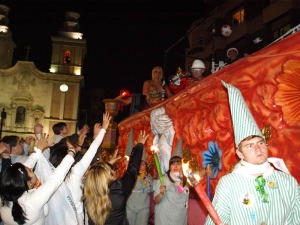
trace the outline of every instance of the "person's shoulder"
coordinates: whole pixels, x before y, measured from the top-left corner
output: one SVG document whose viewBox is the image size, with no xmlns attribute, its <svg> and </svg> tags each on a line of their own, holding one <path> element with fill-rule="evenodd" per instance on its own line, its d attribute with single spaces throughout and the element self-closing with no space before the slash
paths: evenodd
<svg viewBox="0 0 300 225">
<path fill-rule="evenodd" d="M 297 182 L 296 178 L 291 175 L 291 174 L 286 173 L 282 171 L 276 170 L 274 170 L 274 172 L 275 176 L 280 177 L 280 179 L 286 180 L 287 181 L 294 182 L 298 183 Z"/>
<path fill-rule="evenodd" d="M 121 179 L 118 179 L 114 181 L 109 185 L 109 188 L 110 192 L 117 191 L 122 189 L 122 183 Z"/>
<path fill-rule="evenodd" d="M 243 175 L 237 174 L 239 173 L 230 172 L 230 173 L 223 175 L 220 179 L 220 181 L 224 182 L 228 182 L 230 183 L 234 180 L 239 180 L 239 178 Z"/>
</svg>

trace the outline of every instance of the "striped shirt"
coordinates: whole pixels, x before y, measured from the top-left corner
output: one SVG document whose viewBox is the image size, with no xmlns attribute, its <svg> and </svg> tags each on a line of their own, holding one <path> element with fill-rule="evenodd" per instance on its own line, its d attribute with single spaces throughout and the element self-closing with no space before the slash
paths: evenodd
<svg viewBox="0 0 300 225">
<path fill-rule="evenodd" d="M 266 181 L 265 190 L 268 193 L 269 203 L 264 203 L 261 199 L 258 191 L 256 191 L 256 184 L 255 179 L 248 176 L 243 176 L 236 173 L 231 173 L 223 177 L 219 180 L 213 200 L 213 204 L 222 221 L 223 224 L 234 225 L 259 225 L 263 224 L 272 225 L 300 225 L 300 189 L 295 179 L 290 175 L 283 172 L 274 170 L 272 173 L 265 177 Z M 214 223 L 208 215 L 205 225 L 214 225 Z"/>
</svg>

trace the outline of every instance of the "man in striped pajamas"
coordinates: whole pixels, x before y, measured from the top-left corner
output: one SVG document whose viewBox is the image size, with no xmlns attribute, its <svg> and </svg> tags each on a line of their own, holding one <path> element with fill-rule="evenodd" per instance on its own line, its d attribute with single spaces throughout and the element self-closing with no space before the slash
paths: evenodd
<svg viewBox="0 0 300 225">
<path fill-rule="evenodd" d="M 224 86 L 228 89 L 229 100 L 232 119 L 236 146 L 237 146 L 236 153 L 240 160 L 231 173 L 222 177 L 218 183 L 213 200 L 213 204 L 222 221 L 223 224 L 234 225 L 300 225 L 300 188 L 295 178 L 291 176 L 282 159 L 274 158 L 268 158 L 268 148 L 265 139 L 257 125 L 239 90 L 231 85 L 222 81 Z M 208 215 L 205 225 L 215 224 Z"/>
</svg>

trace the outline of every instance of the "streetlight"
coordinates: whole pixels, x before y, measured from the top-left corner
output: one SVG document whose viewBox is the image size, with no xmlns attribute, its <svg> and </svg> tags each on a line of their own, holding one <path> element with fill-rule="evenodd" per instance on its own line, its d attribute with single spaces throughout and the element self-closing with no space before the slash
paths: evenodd
<svg viewBox="0 0 300 225">
<path fill-rule="evenodd" d="M 61 101 L 60 114 L 60 118 L 62 119 L 64 118 L 65 108 L 66 96 L 66 92 L 67 92 L 69 88 L 67 84 L 64 83 L 60 85 L 60 91 L 62 92 Z"/>
<path fill-rule="evenodd" d="M 0 140 L 2 137 L 2 130 L 4 121 L 6 118 L 6 114 L 5 109 L 4 107 L 1 113 L 1 117 L 0 132 Z"/>
<path fill-rule="evenodd" d="M 60 91 L 65 92 L 69 91 L 68 90 L 68 85 L 66 84 L 61 84 L 60 87 Z"/>
</svg>

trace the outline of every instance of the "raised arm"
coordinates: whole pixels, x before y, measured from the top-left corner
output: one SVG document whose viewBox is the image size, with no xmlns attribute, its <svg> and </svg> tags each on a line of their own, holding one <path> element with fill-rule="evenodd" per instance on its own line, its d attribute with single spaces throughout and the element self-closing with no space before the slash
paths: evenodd
<svg viewBox="0 0 300 225">
<path fill-rule="evenodd" d="M 150 81 L 148 80 L 146 80 L 143 85 L 143 95 L 147 96 L 146 97 L 146 101 L 148 102 L 149 105 L 150 97 Z"/>
<path fill-rule="evenodd" d="M 123 189 L 124 193 L 129 194 L 132 189 L 136 181 L 140 165 L 145 143 L 147 139 L 150 136 L 144 131 L 140 131 L 139 137 L 137 141 L 137 145 L 134 147 L 131 153 L 127 169 L 125 173 L 121 179 L 121 181 L 123 184 Z"/>
<path fill-rule="evenodd" d="M 35 165 L 37 161 L 38 157 L 40 157 L 42 152 L 49 147 L 49 140 L 48 142 L 49 136 L 47 135 L 42 135 L 40 139 L 38 142 L 37 147 L 33 148 L 35 149 L 33 153 L 29 155 L 29 156 L 25 162 L 24 165 L 30 168 L 33 168 Z"/>
<path fill-rule="evenodd" d="M 82 158 L 74 167 L 74 169 L 80 168 L 80 170 L 79 170 L 81 174 L 78 174 L 78 171 L 77 174 L 78 176 L 82 177 L 85 172 L 88 168 L 94 157 L 97 152 L 98 149 L 103 140 L 104 136 L 109 125 L 110 121 L 112 117 L 110 116 L 108 112 L 107 112 L 103 114 L 103 122 L 102 126 L 98 123 L 97 122 L 94 126 L 94 135 L 95 139 L 94 140 L 91 144 L 89 148 Z"/>
</svg>

